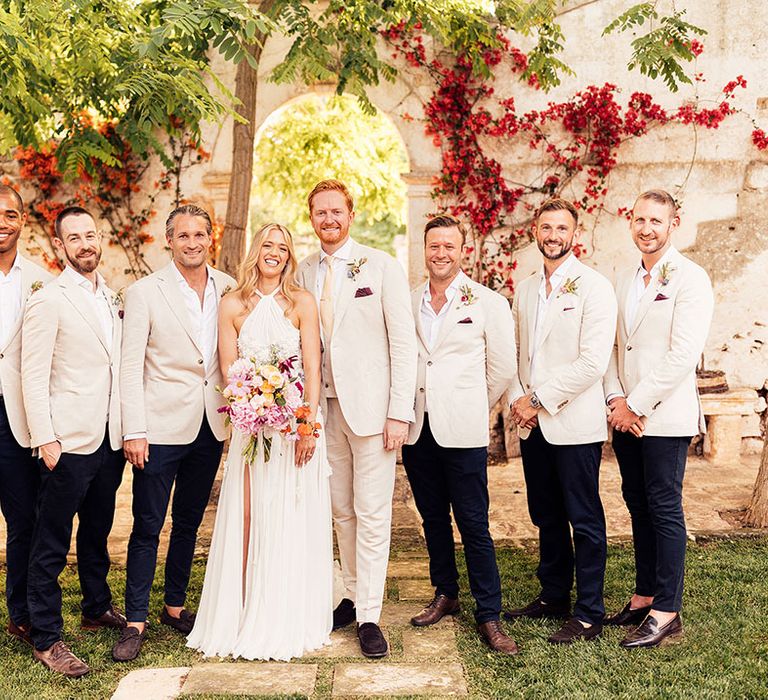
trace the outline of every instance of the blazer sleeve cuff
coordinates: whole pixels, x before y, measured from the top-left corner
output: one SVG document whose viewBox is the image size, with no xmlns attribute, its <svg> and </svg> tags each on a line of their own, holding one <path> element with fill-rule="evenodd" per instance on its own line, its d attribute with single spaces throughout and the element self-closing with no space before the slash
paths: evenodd
<svg viewBox="0 0 768 700">
<path fill-rule="evenodd" d="M 415 420 L 415 410 L 411 407 L 407 408 L 403 406 L 397 406 L 391 405 L 387 413 L 387 418 L 408 423 L 413 423 Z"/>
</svg>

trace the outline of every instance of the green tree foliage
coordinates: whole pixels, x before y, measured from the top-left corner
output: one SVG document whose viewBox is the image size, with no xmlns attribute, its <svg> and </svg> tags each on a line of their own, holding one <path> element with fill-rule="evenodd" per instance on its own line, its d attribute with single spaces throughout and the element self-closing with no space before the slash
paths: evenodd
<svg viewBox="0 0 768 700">
<path fill-rule="evenodd" d="M 356 240 L 393 253 L 393 236 L 405 232 L 406 187 L 399 175 L 408 169 L 404 148 L 391 122 L 381 114 L 368 115 L 353 99 L 341 97 L 324 98 L 312 96 L 291 104 L 267 123 L 261 132 L 255 147 L 253 196 L 251 210 L 252 228 L 257 229 L 269 220 L 284 224 L 297 236 L 298 242 L 314 240 L 307 212 L 306 196 L 319 179 L 339 178 L 347 184 L 355 201 L 356 218 L 353 232 Z"/>
<path fill-rule="evenodd" d="M 60 143 L 57 155 L 62 172 L 71 176 L 84 168 L 93 174 L 92 157 L 113 166 L 120 150 L 91 127 L 88 115 L 115 121 L 117 132 L 136 154 L 146 155 L 153 150 L 165 158 L 159 135 L 176 132 L 181 123 L 196 134 L 203 119 L 217 119 L 230 110 L 233 97 L 208 69 L 207 48 L 214 45 L 229 61 L 249 59 L 245 47 L 258 30 L 272 25 L 244 0 L 142 0 L 0 0 L 0 123 L 0 147 L 4 150 L 16 145 L 39 147 L 53 137 Z"/>
</svg>

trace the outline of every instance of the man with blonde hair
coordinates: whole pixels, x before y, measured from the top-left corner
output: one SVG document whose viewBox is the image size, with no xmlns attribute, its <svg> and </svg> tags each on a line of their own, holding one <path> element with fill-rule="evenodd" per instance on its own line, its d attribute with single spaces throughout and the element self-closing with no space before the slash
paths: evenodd
<svg viewBox="0 0 768 700">
<path fill-rule="evenodd" d="M 362 654 L 375 658 L 385 656 L 389 649 L 378 625 L 381 612 L 388 563 L 396 453 L 408 436 L 408 425 L 414 418 L 413 401 L 416 377 L 416 340 L 407 279 L 397 262 L 386 253 L 357 243 L 348 236 L 355 215 L 353 201 L 346 185 L 336 180 L 325 180 L 317 184 L 308 197 L 310 219 L 322 249 L 306 258 L 299 266 L 298 280 L 318 300 L 323 344 L 321 403 L 326 422 L 327 455 L 332 468 L 331 497 L 345 590 L 344 598 L 334 612 L 334 629 L 357 622 Z"/>
</svg>

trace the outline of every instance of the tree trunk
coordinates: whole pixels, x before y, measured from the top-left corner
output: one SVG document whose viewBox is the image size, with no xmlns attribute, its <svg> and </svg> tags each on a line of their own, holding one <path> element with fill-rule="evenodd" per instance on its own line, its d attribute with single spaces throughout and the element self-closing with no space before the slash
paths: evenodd
<svg viewBox="0 0 768 700">
<path fill-rule="evenodd" d="M 767 431 L 764 443 L 759 470 L 756 478 L 750 503 L 747 509 L 744 519 L 744 525 L 759 528 L 763 528 L 768 527 L 768 433 Z"/>
<path fill-rule="evenodd" d="M 233 127 L 232 162 L 226 216 L 218 267 L 228 273 L 236 276 L 237 269 L 244 255 L 252 179 L 255 130 L 254 124 L 256 107 L 257 87 L 257 73 L 246 60 L 242 60 L 238 66 L 235 81 L 235 96 L 239 102 L 235 110 L 247 121 L 242 123 L 235 121 Z M 257 33 L 255 42 L 248 48 L 250 54 L 259 62 L 267 34 Z M 263 0 L 259 5 L 259 11 L 267 15 L 274 4 L 274 0 Z"/>
</svg>

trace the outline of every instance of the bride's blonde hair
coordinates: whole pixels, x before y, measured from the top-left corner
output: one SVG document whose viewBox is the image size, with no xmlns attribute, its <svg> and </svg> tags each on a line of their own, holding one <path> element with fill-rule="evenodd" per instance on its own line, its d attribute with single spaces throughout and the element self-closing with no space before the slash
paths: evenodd
<svg viewBox="0 0 768 700">
<path fill-rule="evenodd" d="M 282 233 L 288 248 L 288 259 L 280 275 L 280 291 L 288 302 L 288 311 L 293 309 L 295 302 L 295 295 L 299 288 L 295 281 L 296 271 L 298 266 L 291 233 L 286 227 L 275 223 L 270 223 L 263 226 L 254 236 L 248 253 L 240 266 L 238 274 L 238 286 L 236 291 L 247 308 L 252 308 L 252 298 L 260 278 L 260 274 L 257 264 L 262 247 L 267 237 L 272 230 L 277 230 Z"/>
</svg>

